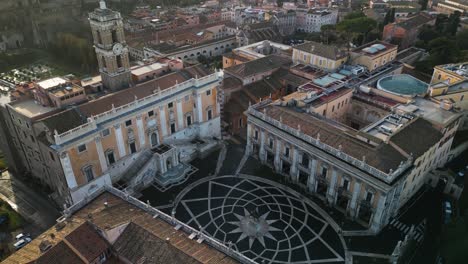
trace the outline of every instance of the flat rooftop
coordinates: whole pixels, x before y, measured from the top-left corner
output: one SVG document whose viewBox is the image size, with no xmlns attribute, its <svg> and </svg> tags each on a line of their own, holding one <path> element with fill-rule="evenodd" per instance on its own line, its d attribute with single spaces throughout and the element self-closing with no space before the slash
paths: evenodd
<svg viewBox="0 0 468 264">
<path fill-rule="evenodd" d="M 37 85 L 42 88 L 46 90 L 64 84 L 68 81 L 61 77 L 55 77 L 53 78 L 38 82 Z"/>
<path fill-rule="evenodd" d="M 412 105 L 416 106 L 412 108 L 413 112 L 417 115 L 421 116 L 432 123 L 439 124 L 445 126 L 449 124 L 459 117 L 459 114 L 451 111 L 446 110 L 441 108 L 438 102 L 434 102 L 420 97 L 415 97 Z M 400 110 L 405 111 L 404 106 L 397 106 L 397 109 Z"/>
<path fill-rule="evenodd" d="M 354 49 L 352 52 L 357 53 L 358 53 L 369 56 L 377 56 L 387 52 L 390 50 L 398 48 L 397 47 L 397 46 L 386 42 L 380 41 L 374 41 L 361 46 Z"/>
<path fill-rule="evenodd" d="M 9 105 L 14 109 L 14 110 L 23 115 L 29 118 L 32 118 L 45 114 L 54 110 L 56 110 L 56 108 L 43 106 L 41 105 L 36 101 L 32 99 L 29 99 L 29 100 L 14 102 Z"/>
<path fill-rule="evenodd" d="M 131 69 L 131 73 L 134 75 L 142 75 L 163 69 L 165 67 L 167 67 L 167 64 L 157 62 L 155 63 L 142 66 L 136 66 Z"/>
</svg>

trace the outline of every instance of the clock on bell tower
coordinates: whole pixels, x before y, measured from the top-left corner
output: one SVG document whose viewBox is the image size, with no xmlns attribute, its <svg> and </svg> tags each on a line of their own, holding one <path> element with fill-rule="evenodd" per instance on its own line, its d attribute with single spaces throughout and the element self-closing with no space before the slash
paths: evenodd
<svg viewBox="0 0 468 264">
<path fill-rule="evenodd" d="M 125 41 L 122 18 L 119 12 L 114 11 L 107 8 L 104 0 L 101 0 L 99 8 L 97 8 L 89 14 L 89 19 L 93 37 L 95 50 L 104 87 L 113 91 L 123 89 L 129 87 L 131 82 L 131 77 L 128 48 Z"/>
</svg>

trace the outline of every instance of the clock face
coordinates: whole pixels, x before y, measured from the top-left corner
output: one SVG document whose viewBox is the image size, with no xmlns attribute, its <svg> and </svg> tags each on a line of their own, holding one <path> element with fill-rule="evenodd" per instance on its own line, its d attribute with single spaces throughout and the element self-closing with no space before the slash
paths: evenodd
<svg viewBox="0 0 468 264">
<path fill-rule="evenodd" d="M 116 43 L 113 47 L 113 53 L 116 55 L 120 55 L 122 52 L 123 48 L 122 44 L 118 43 Z"/>
</svg>

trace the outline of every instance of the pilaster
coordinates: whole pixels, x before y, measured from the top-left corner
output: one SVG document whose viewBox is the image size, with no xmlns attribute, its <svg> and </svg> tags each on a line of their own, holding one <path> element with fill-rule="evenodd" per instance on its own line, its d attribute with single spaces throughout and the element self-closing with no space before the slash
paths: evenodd
<svg viewBox="0 0 468 264">
<path fill-rule="evenodd" d="M 146 144 L 146 140 L 145 135 L 143 122 L 142 117 L 141 115 L 137 116 L 136 118 L 139 140 L 140 148 L 143 148 Z"/>
<path fill-rule="evenodd" d="M 126 156 L 126 150 L 123 137 L 122 131 L 121 124 L 117 124 L 115 125 L 114 126 L 116 139 L 119 153 L 120 158 L 122 158 Z"/>
<path fill-rule="evenodd" d="M 308 181 L 308 186 L 309 192 L 313 193 L 315 192 L 316 180 L 317 162 L 318 162 L 317 159 L 313 158 L 312 159 L 310 167 L 310 173 Z"/>
<path fill-rule="evenodd" d="M 165 108 L 162 106 L 160 106 L 159 111 L 160 109 L 159 113 L 161 129 L 162 136 L 163 138 L 168 135 L 167 126 L 167 121 Z"/>
<path fill-rule="evenodd" d="M 337 175 L 337 171 L 334 167 L 332 170 L 331 180 L 327 193 L 327 200 L 329 204 L 333 204 L 335 199 L 336 191 Z"/>
<path fill-rule="evenodd" d="M 184 121 L 182 105 L 182 102 L 179 98 L 176 103 L 177 109 L 177 115 L 178 129 L 179 131 L 183 129 L 184 127 Z"/>
<path fill-rule="evenodd" d="M 349 212 L 351 217 L 354 218 L 356 217 L 357 211 L 357 205 L 361 189 L 361 183 L 356 181 L 354 184 L 352 198 L 351 197 L 351 202 L 349 208 Z"/>
<path fill-rule="evenodd" d="M 96 137 L 95 140 L 96 148 L 98 155 L 99 160 L 101 168 L 103 174 L 108 170 L 107 163 L 102 145 L 101 139 L 100 137 Z"/>
<path fill-rule="evenodd" d="M 77 185 L 76 179 L 74 174 L 69 156 L 67 152 L 64 152 L 60 154 L 60 159 L 67 183 L 69 189 L 72 189 L 78 186 Z"/>
</svg>

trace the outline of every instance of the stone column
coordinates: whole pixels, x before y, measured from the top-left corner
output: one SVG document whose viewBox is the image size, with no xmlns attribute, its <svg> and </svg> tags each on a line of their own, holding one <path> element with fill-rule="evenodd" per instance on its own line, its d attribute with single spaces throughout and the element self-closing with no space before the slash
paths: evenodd
<svg viewBox="0 0 468 264">
<path fill-rule="evenodd" d="M 99 160 L 102 172 L 103 175 L 104 173 L 104 172 L 108 170 L 106 157 L 105 156 L 100 137 L 96 137 L 95 140 L 96 148 L 98 155 Z"/>
<path fill-rule="evenodd" d="M 335 199 L 336 191 L 337 176 L 337 172 L 335 168 L 333 168 L 332 171 L 332 175 L 329 187 L 327 193 L 327 200 L 329 204 L 333 204 Z"/>
<path fill-rule="evenodd" d="M 308 181 L 308 186 L 309 192 L 314 193 L 315 191 L 316 181 L 316 177 L 317 161 L 316 159 L 311 157 L 312 158 L 310 166 L 310 173 Z"/>
<path fill-rule="evenodd" d="M 253 150 L 253 145 L 254 143 L 252 142 L 253 138 L 252 132 L 252 128 L 250 123 L 248 123 L 247 126 L 247 141 L 246 150 L 246 154 L 252 154 Z"/>
<path fill-rule="evenodd" d="M 137 125 L 139 140 L 140 148 L 144 148 L 145 144 L 146 146 L 146 141 L 144 129 L 143 120 L 141 115 L 138 115 L 136 118 L 137 122 L 136 120 Z"/>
<path fill-rule="evenodd" d="M 164 106 L 160 106 L 159 110 L 160 114 L 160 124 L 162 136 L 163 138 L 168 135 L 167 127 L 167 123 L 166 112 Z"/>
<path fill-rule="evenodd" d="M 381 223 L 383 212 L 385 208 L 386 196 L 383 194 L 382 193 L 377 204 L 377 207 L 373 216 L 371 228 L 371 230 L 375 232 L 376 234 L 382 228 Z"/>
<path fill-rule="evenodd" d="M 265 133 L 262 129 L 260 132 L 260 143 L 259 158 L 262 163 L 265 162 L 266 158 L 265 157 Z"/>
<path fill-rule="evenodd" d="M 201 94 L 196 93 L 198 94 L 196 95 L 197 99 L 197 103 L 196 103 L 198 115 L 197 118 L 197 122 L 202 123 L 203 121 L 203 108 Z"/>
<path fill-rule="evenodd" d="M 180 99 L 178 99 L 176 103 L 177 107 L 177 116 L 178 126 L 178 130 L 182 130 L 184 127 L 184 121 L 182 105 L 182 100 Z"/>
<path fill-rule="evenodd" d="M 290 173 L 293 181 L 296 182 L 297 182 L 298 178 L 298 170 L 297 166 L 299 153 L 296 147 L 292 146 L 292 162 L 290 170 Z"/>
<path fill-rule="evenodd" d="M 357 212 L 357 208 L 359 197 L 361 190 L 361 183 L 356 181 L 354 184 L 352 198 L 351 197 L 351 202 L 349 207 L 349 211 L 350 215 L 353 219 L 356 217 Z"/>
<path fill-rule="evenodd" d="M 282 148 L 281 142 L 280 140 L 276 140 L 276 147 L 275 151 L 274 166 L 276 171 L 279 172 L 281 171 L 281 161 L 280 157 L 281 153 L 281 146 Z"/>
<path fill-rule="evenodd" d="M 116 124 L 115 126 L 114 124 L 115 133 L 117 144 L 118 149 L 120 158 L 122 158 L 126 156 L 126 150 L 124 142 L 124 140 L 121 128 L 121 124 Z"/>
<path fill-rule="evenodd" d="M 69 157 L 68 152 L 62 152 L 60 155 L 60 159 L 61 163 L 64 173 L 67 183 L 69 189 L 75 188 L 77 185 L 76 179 L 72 168 L 71 162 Z"/>
</svg>

